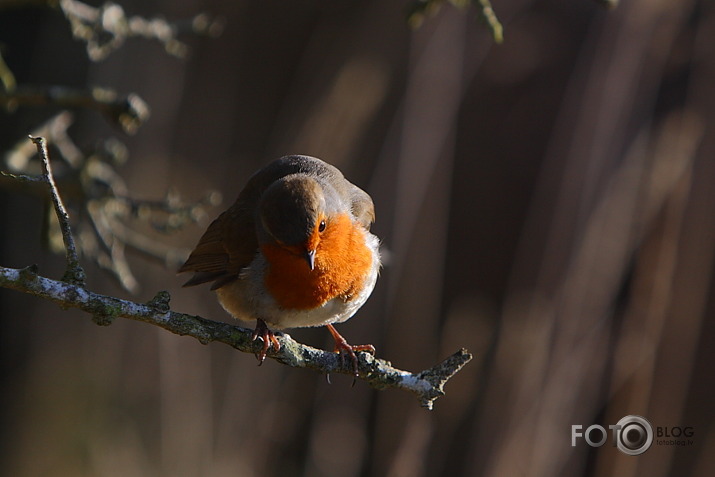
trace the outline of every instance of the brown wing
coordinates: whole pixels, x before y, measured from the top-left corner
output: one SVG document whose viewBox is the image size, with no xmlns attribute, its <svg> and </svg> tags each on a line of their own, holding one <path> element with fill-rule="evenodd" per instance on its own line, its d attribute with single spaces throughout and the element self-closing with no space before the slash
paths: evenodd
<svg viewBox="0 0 715 477">
<path fill-rule="evenodd" d="M 324 163 L 316 159 L 300 156 L 286 156 L 271 163 L 257 172 L 251 177 L 234 204 L 224 212 L 210 225 L 185 263 L 177 272 L 194 272 L 194 276 L 183 285 L 187 287 L 214 281 L 211 289 L 215 290 L 237 279 L 241 270 L 250 264 L 258 251 L 258 241 L 256 235 L 255 210 L 261 196 L 270 184 L 282 177 L 299 172 L 307 172 Z"/>
<path fill-rule="evenodd" d="M 255 256 L 258 246 L 252 209 L 243 208 L 239 197 L 235 204 L 212 222 L 183 266 L 179 269 L 179 273 L 188 272 L 194 272 L 193 277 L 186 282 L 183 286 L 192 286 L 214 281 L 211 289 L 216 289 L 238 278 L 241 269 L 249 265 Z"/>
</svg>

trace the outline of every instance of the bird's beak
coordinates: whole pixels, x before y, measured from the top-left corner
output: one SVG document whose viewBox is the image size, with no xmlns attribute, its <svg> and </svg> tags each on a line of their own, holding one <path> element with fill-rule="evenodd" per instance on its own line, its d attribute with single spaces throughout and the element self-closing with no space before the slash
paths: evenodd
<svg viewBox="0 0 715 477">
<path fill-rule="evenodd" d="M 309 266 L 311 271 L 314 270 L 315 265 L 315 261 L 316 249 L 312 249 L 314 250 L 309 250 L 305 252 L 304 258 L 305 258 Z"/>
</svg>

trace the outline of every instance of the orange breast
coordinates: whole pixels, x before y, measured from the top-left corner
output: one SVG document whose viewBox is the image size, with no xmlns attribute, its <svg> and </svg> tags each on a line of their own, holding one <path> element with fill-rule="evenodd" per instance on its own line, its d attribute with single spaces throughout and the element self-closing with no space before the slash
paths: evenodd
<svg viewBox="0 0 715 477">
<path fill-rule="evenodd" d="M 292 253 L 277 245 L 262 245 L 261 249 L 269 264 L 265 279 L 265 286 L 281 307 L 288 309 L 309 309 L 317 307 L 336 297 L 349 301 L 362 287 L 372 265 L 372 253 L 365 243 L 364 234 L 359 225 L 354 225 L 347 214 L 331 217 L 322 235 L 316 251 L 314 270 L 310 269 L 305 259 Z"/>
</svg>

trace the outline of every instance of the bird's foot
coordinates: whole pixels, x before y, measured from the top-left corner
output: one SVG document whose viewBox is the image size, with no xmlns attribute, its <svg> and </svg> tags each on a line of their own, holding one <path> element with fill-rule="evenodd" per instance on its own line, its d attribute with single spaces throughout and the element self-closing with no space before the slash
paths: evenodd
<svg viewBox="0 0 715 477">
<path fill-rule="evenodd" d="M 360 351 L 368 352 L 374 355 L 376 350 L 374 346 L 369 344 L 363 345 L 350 345 L 336 330 L 333 325 L 329 324 L 327 326 L 335 342 L 334 352 L 342 354 L 344 352 L 348 355 L 351 360 L 353 365 L 354 376 L 356 379 L 359 375 L 358 366 L 358 359 L 355 352 Z"/>
<path fill-rule="evenodd" d="M 276 352 L 280 350 L 280 345 L 274 333 L 269 329 L 264 321 L 258 318 L 256 325 L 256 327 L 252 335 L 252 340 L 255 340 L 260 337 L 263 343 L 262 349 L 256 354 L 260 366 L 264 361 L 270 348 L 274 347 Z"/>
</svg>

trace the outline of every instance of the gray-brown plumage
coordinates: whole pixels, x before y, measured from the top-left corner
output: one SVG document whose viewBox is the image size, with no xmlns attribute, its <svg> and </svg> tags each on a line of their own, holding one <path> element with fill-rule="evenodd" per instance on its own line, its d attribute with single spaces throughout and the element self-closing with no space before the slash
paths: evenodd
<svg viewBox="0 0 715 477">
<path fill-rule="evenodd" d="M 276 182 L 289 176 L 305 174 L 316 178 L 334 190 L 336 197 L 325 198 L 330 202 L 337 200 L 346 202 L 355 220 L 368 230 L 375 217 L 373 203 L 369 195 L 346 180 L 337 168 L 314 157 L 297 155 L 290 155 L 276 160 L 257 172 L 251 177 L 233 205 L 219 216 L 208 228 L 186 262 L 179 268 L 178 273 L 194 272 L 194 276 L 183 285 L 186 287 L 212 282 L 211 290 L 215 290 L 238 278 L 241 269 L 249 265 L 256 255 L 259 244 L 258 238 L 262 233 L 257 212 L 258 206 L 267 190 Z"/>
</svg>

